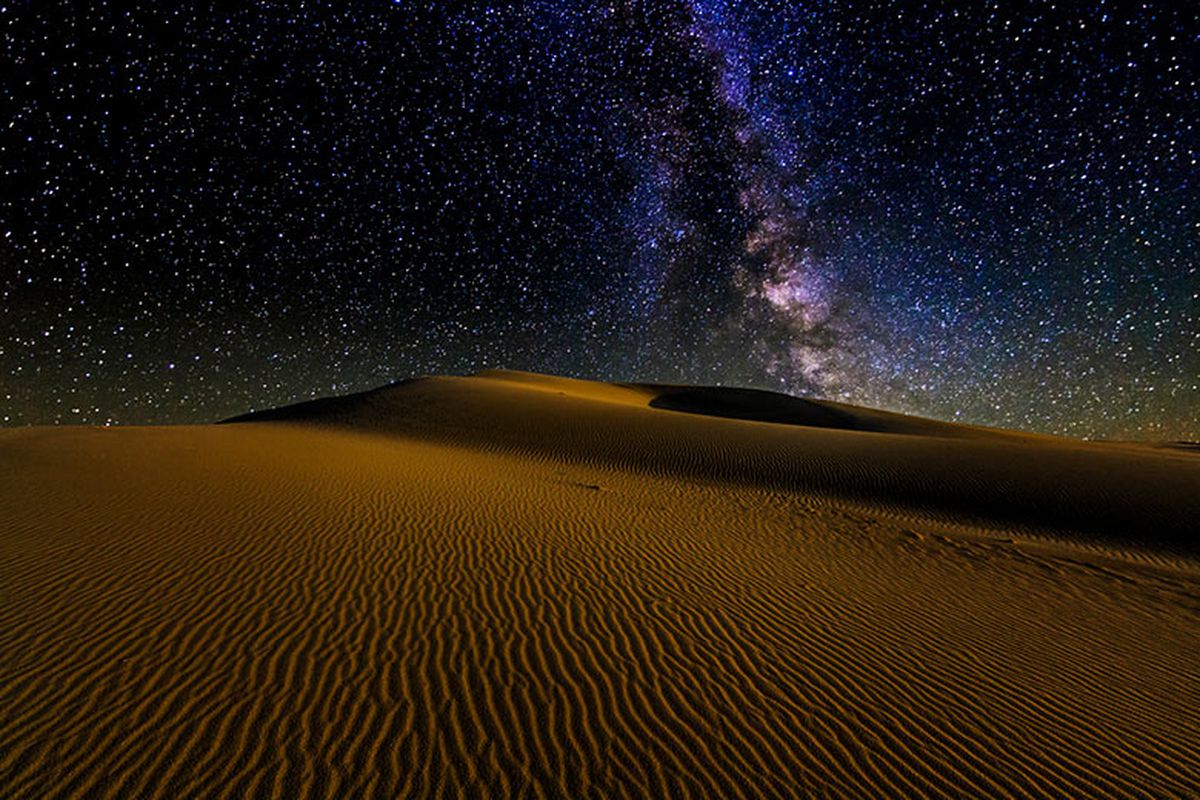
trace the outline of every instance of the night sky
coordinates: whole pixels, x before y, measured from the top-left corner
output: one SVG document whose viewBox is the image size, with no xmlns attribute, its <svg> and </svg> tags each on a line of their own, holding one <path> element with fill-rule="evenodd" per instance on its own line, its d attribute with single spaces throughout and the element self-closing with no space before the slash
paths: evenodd
<svg viewBox="0 0 1200 800">
<path fill-rule="evenodd" d="M 0 424 L 197 422 L 429 373 L 462 373 L 500 366 L 592 378 L 753 385 L 947 419 L 1091 437 L 1200 440 L 1200 12 L 1194 2 L 1110 3 L 691 2 L 576 3 L 244 2 L 218 13 L 207 3 L 0 1 Z"/>
</svg>

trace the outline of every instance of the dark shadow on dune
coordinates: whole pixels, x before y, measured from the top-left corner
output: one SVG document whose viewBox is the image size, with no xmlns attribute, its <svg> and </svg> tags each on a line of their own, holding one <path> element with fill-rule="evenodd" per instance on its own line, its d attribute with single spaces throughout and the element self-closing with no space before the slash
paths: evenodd
<svg viewBox="0 0 1200 800">
<path fill-rule="evenodd" d="M 870 408 L 848 405 L 831 401 L 806 399 L 776 392 L 749 388 L 669 386 L 648 384 L 629 384 L 659 392 L 648 405 L 656 409 L 714 417 L 834 430 L 958 438 L 1016 440 L 1024 437 L 1017 432 L 963 425 Z"/>
<path fill-rule="evenodd" d="M 421 380 L 419 377 L 395 382 L 369 391 L 340 396 L 327 397 L 276 408 L 253 411 L 218 421 L 218 424 L 228 424 L 254 422 L 310 422 L 314 420 L 325 418 L 335 419 L 353 413 L 363 407 L 371 396 L 386 392 Z"/>
<path fill-rule="evenodd" d="M 783 424 L 850 430 L 873 430 L 878 429 L 851 415 L 816 402 L 779 393 L 755 389 L 716 387 L 699 387 L 668 391 L 651 400 L 649 405 L 653 408 L 702 415 Z"/>
</svg>

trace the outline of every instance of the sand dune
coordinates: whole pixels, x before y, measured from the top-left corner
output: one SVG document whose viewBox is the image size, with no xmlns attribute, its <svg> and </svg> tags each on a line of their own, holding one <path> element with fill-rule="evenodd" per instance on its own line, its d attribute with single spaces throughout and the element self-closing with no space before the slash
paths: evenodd
<svg viewBox="0 0 1200 800">
<path fill-rule="evenodd" d="M 0 791 L 5 797 L 802 796 L 835 797 L 1188 797 L 1200 795 L 1200 633 L 1200 456 L 1184 448 L 1094 444 L 961 426 L 740 390 L 597 384 L 511 372 L 468 378 L 432 378 L 246 417 L 229 425 L 118 429 L 9 429 L 0 434 Z"/>
<path fill-rule="evenodd" d="M 604 384 L 496 370 L 474 378 L 424 378 L 354 396 L 323 400 L 242 417 L 234 421 L 288 421 L 395 435 L 542 460 L 562 461 L 639 473 L 775 489 L 861 502 L 891 511 L 1031 531 L 1051 529 L 1062 535 L 1105 539 L 1118 544 L 1129 538 L 1179 556 L 1192 550 L 1200 511 L 1200 460 L 1191 452 L 1135 446 L 1097 444 L 1047 436 L 964 426 L 752 390 Z"/>
</svg>

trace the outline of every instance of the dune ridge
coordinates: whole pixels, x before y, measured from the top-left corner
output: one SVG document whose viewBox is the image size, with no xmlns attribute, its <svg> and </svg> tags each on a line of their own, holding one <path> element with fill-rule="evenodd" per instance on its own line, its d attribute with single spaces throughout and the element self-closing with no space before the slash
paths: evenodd
<svg viewBox="0 0 1200 800">
<path fill-rule="evenodd" d="M 1171 493 L 1197 488 L 1194 455 L 1094 445 L 991 431 L 952 430 L 849 408 L 781 404 L 792 422 L 724 418 L 651 406 L 679 388 L 601 385 L 506 372 L 477 378 L 421 380 L 355 397 L 253 415 L 236 424 L 166 428 L 3 430 L 0 442 L 0 788 L 7 797 L 681 796 L 844 797 L 1186 797 L 1200 795 L 1200 576 L 1185 525 L 1170 511 Z M 1170 531 L 1068 525 L 1070 536 L 1106 545 L 1099 551 L 1060 538 L 1059 519 L 1038 503 L 1090 503 L 1127 484 L 1127 500 Z M 976 504 L 951 505 L 930 483 L 972 468 L 952 487 Z M 993 516 L 979 498 L 1025 497 L 1021 514 Z M 1047 462 L 1043 473 L 994 489 L 1004 458 L 1016 473 Z M 1078 465 L 1061 487 L 1039 494 L 1033 484 L 1064 464 Z M 960 461 L 922 480 L 897 476 L 900 465 L 929 470 L 951 455 Z"/>
</svg>

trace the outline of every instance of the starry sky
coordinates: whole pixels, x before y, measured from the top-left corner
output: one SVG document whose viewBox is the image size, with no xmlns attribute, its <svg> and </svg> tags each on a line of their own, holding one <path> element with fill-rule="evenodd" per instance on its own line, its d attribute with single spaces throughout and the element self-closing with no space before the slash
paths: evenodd
<svg viewBox="0 0 1200 800">
<path fill-rule="evenodd" d="M 682 1 L 473 3 L 250 1 L 237 4 L 0 0 L 0 424 L 196 422 L 426 374 L 506 367 L 601 379 L 753 385 L 953 420 L 1089 437 L 1200 440 L 1200 13 L 1191 3 Z"/>
</svg>

